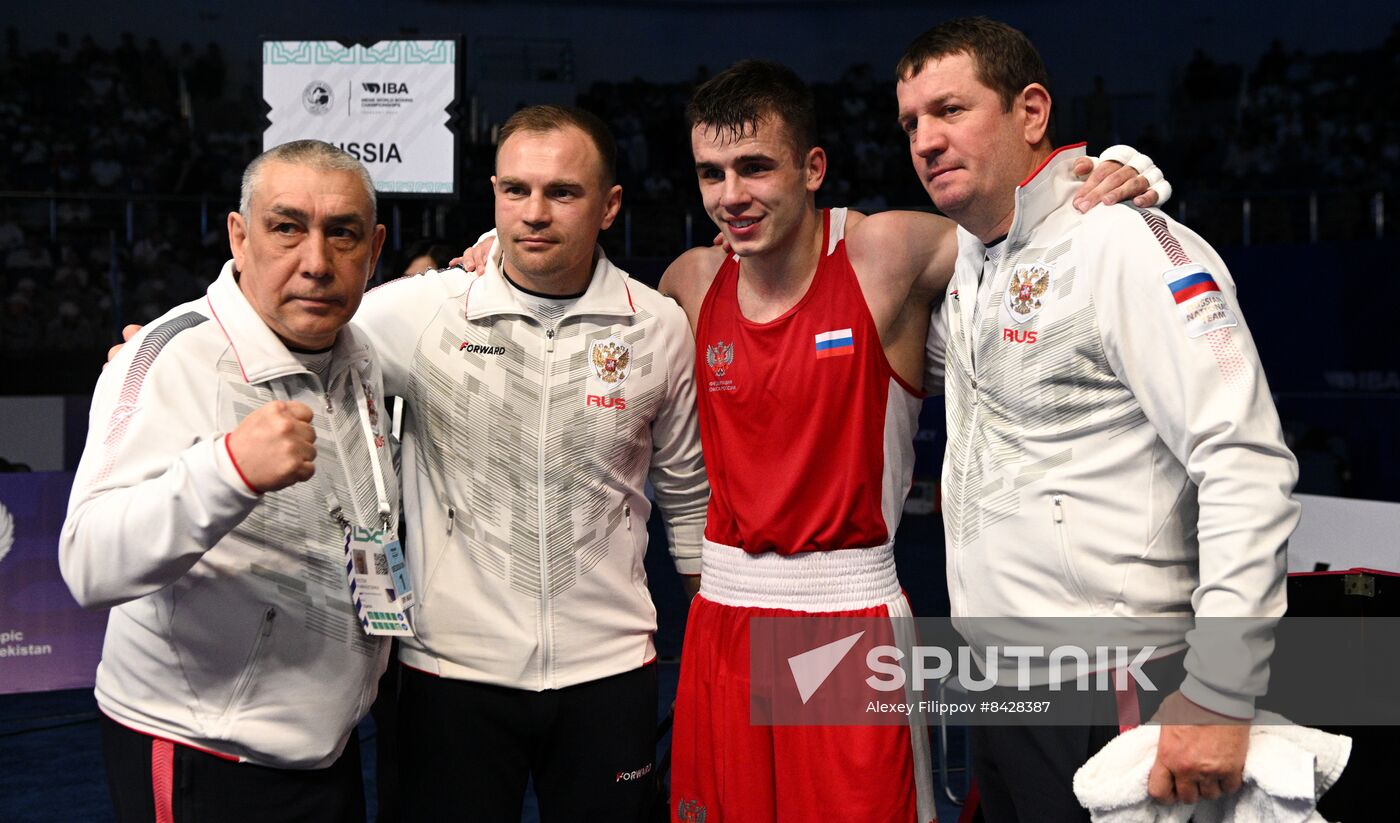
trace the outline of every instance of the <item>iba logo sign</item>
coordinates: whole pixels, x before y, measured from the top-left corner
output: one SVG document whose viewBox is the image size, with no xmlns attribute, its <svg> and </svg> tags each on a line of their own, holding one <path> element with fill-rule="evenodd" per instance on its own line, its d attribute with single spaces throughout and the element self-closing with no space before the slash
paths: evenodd
<svg viewBox="0 0 1400 823">
<path fill-rule="evenodd" d="M 386 82 L 361 82 L 362 90 L 367 94 L 377 95 L 381 94 L 390 95 L 405 95 L 410 93 L 409 88 L 407 83 Z"/>
</svg>

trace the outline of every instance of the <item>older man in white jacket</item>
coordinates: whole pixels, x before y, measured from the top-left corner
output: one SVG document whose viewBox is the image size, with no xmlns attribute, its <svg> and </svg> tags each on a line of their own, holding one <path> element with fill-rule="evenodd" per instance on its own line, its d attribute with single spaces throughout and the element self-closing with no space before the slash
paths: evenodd
<svg viewBox="0 0 1400 823">
<path fill-rule="evenodd" d="M 384 241 L 384 227 L 376 224 L 373 183 L 358 161 L 326 143 L 298 140 L 254 159 L 245 174 L 240 211 L 228 215 L 232 259 L 204 297 L 176 307 L 148 325 L 106 369 L 95 390 L 87 445 L 76 476 L 60 547 L 62 573 L 79 603 L 112 608 L 96 683 L 109 782 L 119 820 L 363 821 L 358 748 L 346 743 L 371 702 L 387 657 L 387 639 L 369 635 L 368 592 L 363 584 L 353 593 L 349 574 L 362 554 L 392 543 L 398 505 L 398 487 L 386 443 L 380 372 L 368 346 L 347 328 Z"/>
</svg>

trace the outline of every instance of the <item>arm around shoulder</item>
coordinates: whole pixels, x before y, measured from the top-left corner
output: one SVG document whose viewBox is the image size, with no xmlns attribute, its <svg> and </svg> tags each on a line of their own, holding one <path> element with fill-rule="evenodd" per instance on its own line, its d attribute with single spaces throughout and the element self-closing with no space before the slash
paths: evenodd
<svg viewBox="0 0 1400 823">
<path fill-rule="evenodd" d="M 910 294 L 924 297 L 930 303 L 936 302 L 950 282 L 957 255 L 956 223 L 946 218 L 929 213 L 909 211 L 889 211 L 865 217 L 857 222 L 848 221 L 847 248 L 853 266 L 858 273 L 878 273 L 902 283 L 907 282 Z"/>
<path fill-rule="evenodd" d="M 383 374 L 386 392 L 391 396 L 401 396 L 407 393 L 408 375 L 420 336 L 448 299 L 463 292 L 477 276 L 455 269 L 429 271 L 420 275 L 396 278 L 367 292 L 353 320 L 355 330 L 374 350 Z"/>
</svg>

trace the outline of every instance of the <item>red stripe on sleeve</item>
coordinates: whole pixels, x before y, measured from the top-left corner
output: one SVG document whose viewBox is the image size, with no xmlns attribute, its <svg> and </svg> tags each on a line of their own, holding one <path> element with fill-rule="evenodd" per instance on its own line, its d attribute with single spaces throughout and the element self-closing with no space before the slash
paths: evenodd
<svg viewBox="0 0 1400 823">
<path fill-rule="evenodd" d="M 246 477 L 239 466 L 231 450 L 231 432 L 224 437 L 225 448 L 230 461 L 239 477 L 248 489 L 255 494 L 263 495 L 263 492 L 254 486 Z"/>
</svg>

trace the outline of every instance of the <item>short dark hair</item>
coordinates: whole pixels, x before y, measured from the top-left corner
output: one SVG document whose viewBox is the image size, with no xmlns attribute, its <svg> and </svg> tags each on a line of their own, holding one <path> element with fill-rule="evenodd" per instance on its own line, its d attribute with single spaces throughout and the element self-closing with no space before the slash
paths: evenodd
<svg viewBox="0 0 1400 823">
<path fill-rule="evenodd" d="M 457 255 L 457 251 L 439 238 L 424 238 L 411 243 L 400 255 L 399 275 L 407 264 L 420 257 L 425 256 L 429 257 L 432 262 L 432 267 L 439 270 L 447 268 L 449 262 Z"/>
<path fill-rule="evenodd" d="M 578 128 L 588 137 L 598 151 L 602 167 L 604 187 L 611 187 L 616 181 L 617 143 L 607 125 L 594 114 L 577 107 L 553 105 L 535 105 L 520 109 L 507 119 L 499 131 L 497 143 L 497 156 L 509 137 L 518 132 L 544 133 L 562 130 L 569 127 Z"/>
<path fill-rule="evenodd" d="M 720 72 L 697 88 L 687 106 L 686 114 L 690 128 L 702 127 L 718 136 L 727 132 L 730 138 L 736 140 L 754 133 L 763 122 L 776 118 L 785 127 L 800 164 L 809 150 L 817 144 L 815 108 L 811 91 L 795 72 L 785 66 L 765 60 L 745 59 Z"/>
<path fill-rule="evenodd" d="M 973 61 L 979 82 L 998 93 L 1005 111 L 1009 111 L 1017 95 L 1033 82 L 1049 88 L 1048 74 L 1040 54 L 1024 33 L 1002 22 L 976 16 L 948 20 L 922 33 L 908 46 L 896 67 L 896 80 L 906 80 L 918 74 L 926 63 L 957 54 L 967 54 Z"/>
</svg>

